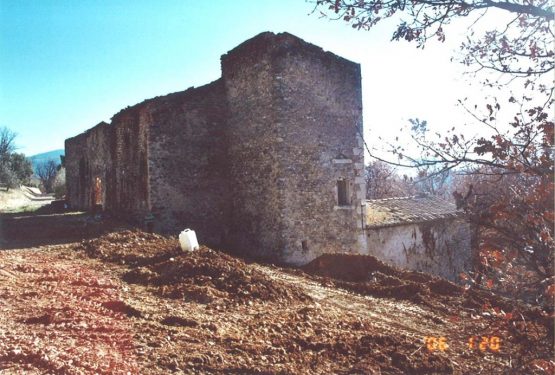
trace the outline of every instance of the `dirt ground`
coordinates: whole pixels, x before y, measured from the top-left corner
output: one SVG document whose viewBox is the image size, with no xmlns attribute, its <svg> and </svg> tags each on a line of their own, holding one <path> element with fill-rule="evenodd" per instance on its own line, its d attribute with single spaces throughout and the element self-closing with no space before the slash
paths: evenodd
<svg viewBox="0 0 555 375">
<path fill-rule="evenodd" d="M 126 374 L 205 373 L 274 374 L 553 374 L 555 370 L 553 343 L 553 320 L 539 310 L 494 296 L 484 291 L 468 290 L 443 280 L 417 273 L 396 270 L 370 257 L 329 255 L 316 260 L 301 270 L 243 261 L 217 250 L 202 247 L 197 251 L 184 253 L 179 249 L 177 239 L 126 229 L 112 221 L 80 214 L 11 214 L 0 219 L 5 251 L 0 251 L 0 374 L 27 374 Z"/>
</svg>

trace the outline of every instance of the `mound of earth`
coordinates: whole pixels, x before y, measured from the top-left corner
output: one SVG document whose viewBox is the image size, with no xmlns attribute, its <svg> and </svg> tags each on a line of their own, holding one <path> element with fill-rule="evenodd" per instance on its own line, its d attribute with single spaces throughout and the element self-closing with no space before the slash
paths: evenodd
<svg viewBox="0 0 555 375">
<path fill-rule="evenodd" d="M 95 239 L 82 241 L 81 246 L 88 256 L 115 263 L 126 264 L 130 266 L 139 266 L 146 265 L 166 260 L 179 254 L 181 250 L 176 239 L 168 238 L 157 234 L 128 230 L 120 232 L 113 232 Z"/>
<path fill-rule="evenodd" d="M 457 297 L 465 294 L 464 288 L 449 281 L 419 272 L 405 271 L 392 267 L 372 256 L 366 255 L 342 254 L 324 254 L 303 267 L 304 271 L 312 275 L 320 276 L 332 284 L 360 293 L 380 297 L 393 298 L 403 300 L 409 300 L 413 302 L 424 303 L 428 302 L 431 294 L 440 297 Z"/>
<path fill-rule="evenodd" d="M 311 299 L 299 290 L 287 287 L 277 280 L 273 280 L 253 267 L 238 259 L 203 246 L 199 250 L 185 252 L 180 249 L 177 239 L 154 234 L 135 231 L 126 231 L 110 234 L 82 243 L 82 248 L 89 256 L 129 266 L 130 270 L 124 274 L 123 279 L 130 283 L 139 284 L 156 287 L 155 291 L 159 296 L 207 304 L 219 302 L 224 303 L 247 303 L 252 300 L 263 301 L 306 301 Z"/>
</svg>

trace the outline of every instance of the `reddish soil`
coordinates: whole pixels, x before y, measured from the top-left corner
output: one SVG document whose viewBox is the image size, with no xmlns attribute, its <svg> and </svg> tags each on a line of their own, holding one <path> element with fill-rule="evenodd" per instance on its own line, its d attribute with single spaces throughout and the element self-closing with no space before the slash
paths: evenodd
<svg viewBox="0 0 555 375">
<path fill-rule="evenodd" d="M 465 317 L 477 321 L 473 327 L 465 327 L 466 335 L 480 337 L 494 335 L 503 339 L 506 350 L 496 355 L 519 363 L 519 369 L 528 374 L 537 371 L 535 364 L 553 356 L 554 324 L 553 316 L 546 313 L 539 308 L 528 305 L 521 302 L 500 297 L 486 290 L 466 288 L 443 279 L 419 272 L 405 271 L 391 267 L 371 256 L 336 254 L 325 254 L 303 267 L 304 271 L 313 276 L 312 279 L 328 287 L 341 288 L 358 294 L 380 298 L 389 298 L 401 301 L 408 301 L 432 309 L 436 313 L 444 313 L 451 322 L 464 323 Z M 544 363 L 549 373 L 555 373 L 555 365 L 552 360 Z M 526 353 L 530 347 L 537 348 L 538 354 Z"/>
<path fill-rule="evenodd" d="M 533 308 L 520 302 L 503 298 L 485 290 L 472 288 L 466 288 L 441 278 L 418 272 L 401 270 L 390 266 L 371 256 L 339 254 L 325 254 L 301 268 L 307 273 L 314 276 L 323 283 L 339 287 L 365 295 L 405 300 L 432 307 L 439 310 L 448 311 L 454 304 L 469 308 L 480 308 L 485 305 L 508 312 L 516 309 L 522 314 L 526 314 L 535 320 L 543 314 L 539 308 Z"/>
<path fill-rule="evenodd" d="M 137 364 L 133 341 L 133 327 L 126 314 L 122 314 L 121 283 L 86 267 L 82 264 L 60 259 L 42 251 L 7 251 L 0 253 L 0 313 L 0 373 L 50 373 L 63 374 L 86 373 L 109 373 L 115 371 L 137 373 L 139 368 Z"/>
<path fill-rule="evenodd" d="M 123 275 L 123 280 L 132 283 L 158 287 L 156 294 L 162 297 L 205 303 L 217 302 L 218 304 L 237 303 L 245 303 L 252 300 L 290 303 L 301 301 L 310 301 L 310 297 L 284 283 L 273 280 L 260 271 L 238 259 L 203 246 L 197 251 L 183 252 L 175 239 L 170 239 L 159 235 L 132 231 L 126 231 L 107 235 L 95 240 L 83 241 L 81 247 L 90 257 L 97 257 L 107 261 L 130 265 L 131 269 Z"/>
<path fill-rule="evenodd" d="M 177 247 L 177 239 L 133 231 L 125 231 L 79 242 L 0 252 L 0 373 L 110 374 L 115 373 L 150 374 L 180 373 L 295 374 L 364 373 L 377 374 L 480 373 L 551 374 L 555 370 L 552 321 L 537 310 L 501 299 L 482 291 L 470 291 L 443 280 L 420 274 L 395 270 L 370 257 L 326 256 L 308 266 L 302 271 L 244 262 L 221 252 L 203 247 L 197 251 L 184 253 Z M 481 342 L 494 336 L 501 338 L 498 351 L 493 341 Z M 445 338 L 445 347 L 425 337 Z M 474 335 L 473 348 L 467 345 Z"/>
</svg>

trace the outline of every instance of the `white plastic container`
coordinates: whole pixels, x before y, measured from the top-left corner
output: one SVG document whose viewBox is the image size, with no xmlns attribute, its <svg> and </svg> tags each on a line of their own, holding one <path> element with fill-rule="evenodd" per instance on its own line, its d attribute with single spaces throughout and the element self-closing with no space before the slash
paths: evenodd
<svg viewBox="0 0 555 375">
<path fill-rule="evenodd" d="M 199 248 L 199 244 L 196 235 L 195 231 L 190 229 L 185 229 L 180 233 L 179 238 L 180 245 L 183 251 L 191 251 L 196 250 Z"/>
</svg>

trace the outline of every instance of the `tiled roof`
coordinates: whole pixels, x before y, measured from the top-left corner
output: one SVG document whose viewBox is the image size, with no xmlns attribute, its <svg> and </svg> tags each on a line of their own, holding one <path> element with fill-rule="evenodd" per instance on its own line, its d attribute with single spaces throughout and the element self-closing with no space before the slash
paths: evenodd
<svg viewBox="0 0 555 375">
<path fill-rule="evenodd" d="M 370 200 L 366 200 L 367 218 L 367 227 L 371 228 L 409 224 L 438 220 L 454 219 L 463 216 L 462 212 L 456 209 L 455 204 L 436 197 L 424 195 L 416 196 Z"/>
</svg>

